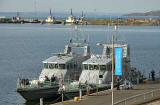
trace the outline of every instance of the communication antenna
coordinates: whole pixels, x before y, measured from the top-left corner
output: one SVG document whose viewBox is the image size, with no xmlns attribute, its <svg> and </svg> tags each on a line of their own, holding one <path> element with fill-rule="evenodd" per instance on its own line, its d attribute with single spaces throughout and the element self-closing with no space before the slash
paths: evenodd
<svg viewBox="0 0 160 105">
<path fill-rule="evenodd" d="M 111 43 L 110 38 L 111 40 L 111 35 L 110 26 L 112 25 L 111 20 L 111 16 L 109 16 L 108 29 L 107 28 L 108 31 L 107 40 L 108 38 L 107 42 L 110 43 Z"/>
<path fill-rule="evenodd" d="M 95 12 L 94 16 L 95 14 L 95 21 L 96 19 L 96 9 L 94 9 L 94 14 Z"/>
<path fill-rule="evenodd" d="M 72 7 L 71 9 L 71 17 L 72 15 Z"/>
<path fill-rule="evenodd" d="M 119 27 L 119 15 L 118 18 L 118 24 L 117 24 Z"/>
<path fill-rule="evenodd" d="M 50 16 L 52 16 L 52 12 L 50 7 Z"/>
<path fill-rule="evenodd" d="M 19 17 L 19 12 L 17 12 L 17 17 Z"/>
<path fill-rule="evenodd" d="M 84 15 L 82 10 L 82 12 L 82 18 Z"/>
<path fill-rule="evenodd" d="M 85 34 L 84 29 L 82 24 L 82 28 L 81 32 L 82 30 L 82 35 L 83 39 L 87 39 L 85 38 Z"/>
<path fill-rule="evenodd" d="M 35 13 L 35 17 L 37 17 L 37 0 L 34 0 L 34 7 Z"/>
<path fill-rule="evenodd" d="M 76 39 L 78 39 L 78 26 L 76 24 L 74 29 L 76 33 Z"/>
<path fill-rule="evenodd" d="M 88 35 L 88 42 L 90 42 L 89 33 Z"/>
</svg>

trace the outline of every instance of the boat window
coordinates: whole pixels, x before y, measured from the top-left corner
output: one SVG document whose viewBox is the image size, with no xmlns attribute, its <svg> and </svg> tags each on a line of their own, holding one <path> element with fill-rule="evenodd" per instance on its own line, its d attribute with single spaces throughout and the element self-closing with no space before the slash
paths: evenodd
<svg viewBox="0 0 160 105">
<path fill-rule="evenodd" d="M 58 64 L 55 64 L 55 69 L 58 69 Z"/>
<path fill-rule="evenodd" d="M 88 65 L 86 64 L 84 64 L 83 67 L 84 70 L 88 70 Z"/>
<path fill-rule="evenodd" d="M 99 66 L 98 65 L 94 65 L 94 70 L 99 70 Z"/>
<path fill-rule="evenodd" d="M 99 75 L 99 78 L 103 78 L 103 75 Z"/>
<path fill-rule="evenodd" d="M 48 64 L 46 63 L 44 63 L 44 68 L 48 69 L 46 68 L 48 68 Z"/>
<path fill-rule="evenodd" d="M 106 65 L 100 65 L 100 70 L 106 70 Z"/>
<path fill-rule="evenodd" d="M 74 68 L 77 68 L 77 66 L 78 65 L 74 64 Z"/>
<path fill-rule="evenodd" d="M 94 70 L 94 66 L 93 65 L 89 65 L 89 70 Z"/>
<path fill-rule="evenodd" d="M 59 64 L 59 69 L 65 69 L 65 64 Z"/>
<path fill-rule="evenodd" d="M 111 69 L 111 64 L 107 65 L 107 70 L 110 71 Z"/>
<path fill-rule="evenodd" d="M 49 69 L 54 69 L 54 64 L 49 64 Z"/>
<path fill-rule="evenodd" d="M 67 64 L 67 69 L 69 69 L 69 64 Z"/>
<path fill-rule="evenodd" d="M 71 62 L 70 64 L 70 68 L 72 69 L 73 68 L 73 64 Z"/>
</svg>

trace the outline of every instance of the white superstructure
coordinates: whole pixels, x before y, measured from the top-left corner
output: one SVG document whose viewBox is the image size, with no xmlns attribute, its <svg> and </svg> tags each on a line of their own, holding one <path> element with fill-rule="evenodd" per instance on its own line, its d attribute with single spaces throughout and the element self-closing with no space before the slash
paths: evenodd
<svg viewBox="0 0 160 105">
<path fill-rule="evenodd" d="M 102 44 L 103 47 L 104 45 L 104 47 L 102 55 L 93 55 L 91 58 L 87 60 L 82 63 L 83 65 L 83 69 L 80 77 L 79 80 L 82 83 L 99 84 L 106 84 L 111 82 L 112 72 L 112 44 Z M 130 60 L 129 45 L 127 44 L 115 44 L 114 47 L 119 47 L 123 49 L 123 58 L 122 62 L 123 60 L 122 67 L 122 78 L 127 78 L 129 73 L 130 67 Z"/>
<path fill-rule="evenodd" d="M 76 19 L 73 15 L 72 13 L 72 9 L 71 8 L 71 13 L 69 17 L 64 21 L 67 23 L 76 23 Z"/>
<path fill-rule="evenodd" d="M 54 23 L 55 21 L 55 19 L 52 14 L 51 9 L 50 10 L 50 14 L 45 21 L 47 23 Z"/>
<path fill-rule="evenodd" d="M 86 43 L 83 45 L 79 43 L 72 43 L 72 41 L 71 39 L 69 45 L 66 45 L 65 48 L 64 53 L 61 53 L 55 54 L 51 57 L 44 61 L 43 62 L 44 67 L 39 77 L 40 82 L 41 81 L 43 81 L 47 78 L 46 77 L 50 79 L 53 75 L 58 82 L 60 75 L 63 75 L 64 80 L 78 80 L 80 75 L 82 71 L 82 62 L 90 58 L 90 46 Z M 75 54 L 72 52 L 72 48 L 80 48 L 84 49 L 84 53 L 82 54 Z"/>
<path fill-rule="evenodd" d="M 81 24 L 86 24 L 85 16 L 84 15 L 82 10 L 82 15 L 80 19 L 79 17 L 78 23 Z"/>
</svg>

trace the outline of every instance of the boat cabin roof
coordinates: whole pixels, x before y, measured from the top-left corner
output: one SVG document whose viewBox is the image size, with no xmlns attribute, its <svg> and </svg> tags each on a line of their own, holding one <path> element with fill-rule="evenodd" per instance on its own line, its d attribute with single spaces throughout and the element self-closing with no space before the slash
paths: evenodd
<svg viewBox="0 0 160 105">
<path fill-rule="evenodd" d="M 56 55 L 58 56 L 53 56 L 43 61 L 43 63 L 65 63 L 70 61 L 75 57 L 66 55 L 60 56 Z"/>
<path fill-rule="evenodd" d="M 126 47 L 130 45 L 127 44 L 114 44 L 115 49 L 117 47 L 123 47 L 121 48 Z M 106 44 L 103 46 L 106 46 L 110 48 L 112 48 L 112 44 Z"/>
<path fill-rule="evenodd" d="M 106 57 L 99 55 L 92 57 L 89 59 L 83 62 L 83 64 L 87 64 L 98 65 L 105 65 L 113 60 L 111 60 L 111 59 L 106 56 Z"/>
</svg>

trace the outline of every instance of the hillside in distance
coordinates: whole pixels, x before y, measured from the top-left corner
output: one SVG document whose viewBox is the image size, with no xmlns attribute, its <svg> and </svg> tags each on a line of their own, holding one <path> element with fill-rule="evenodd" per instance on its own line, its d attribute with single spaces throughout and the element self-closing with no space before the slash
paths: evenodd
<svg viewBox="0 0 160 105">
<path fill-rule="evenodd" d="M 160 16 L 160 10 L 156 10 L 158 11 L 152 11 L 144 13 L 135 13 L 125 14 L 122 16 Z"/>
</svg>

